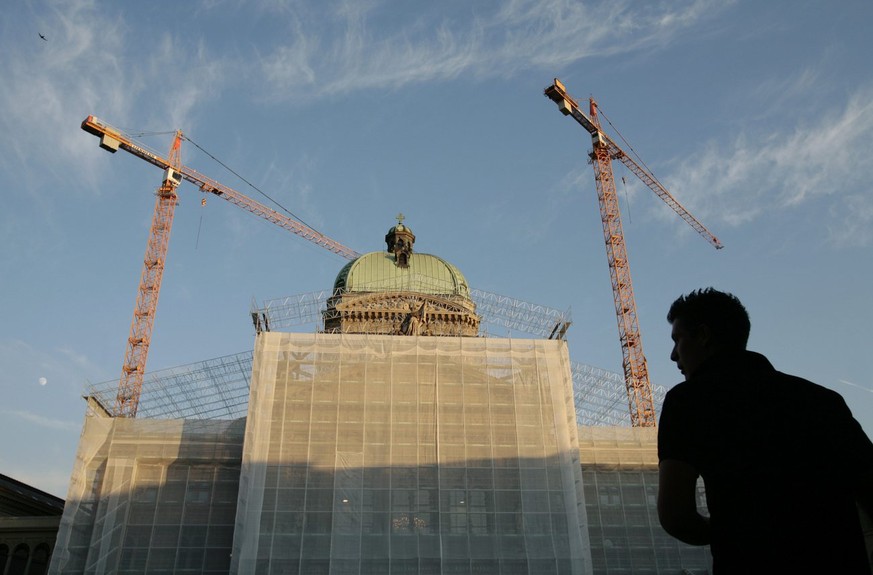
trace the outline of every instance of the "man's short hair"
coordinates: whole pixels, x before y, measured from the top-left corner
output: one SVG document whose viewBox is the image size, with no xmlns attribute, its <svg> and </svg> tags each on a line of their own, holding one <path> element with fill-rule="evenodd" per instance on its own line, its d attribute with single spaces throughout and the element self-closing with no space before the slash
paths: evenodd
<svg viewBox="0 0 873 575">
<path fill-rule="evenodd" d="M 750 331 L 750 321 L 749 316 L 745 308 L 738 298 L 729 293 L 722 292 L 710 287 L 693 291 L 676 299 L 671 306 L 667 315 L 667 320 L 671 324 L 678 319 L 682 320 L 683 324 L 692 330 L 701 325 L 707 325 L 710 329 L 714 338 L 719 342 L 733 348 L 745 349 Z"/>
</svg>

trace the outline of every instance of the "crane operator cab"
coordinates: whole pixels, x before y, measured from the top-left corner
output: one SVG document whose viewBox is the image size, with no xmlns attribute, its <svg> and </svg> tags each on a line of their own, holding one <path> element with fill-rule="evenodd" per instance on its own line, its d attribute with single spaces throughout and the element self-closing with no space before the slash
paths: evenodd
<svg viewBox="0 0 873 575">
<path fill-rule="evenodd" d="M 182 181 L 182 174 L 172 168 L 166 168 L 163 181 L 165 183 L 169 182 L 178 186 Z"/>
</svg>

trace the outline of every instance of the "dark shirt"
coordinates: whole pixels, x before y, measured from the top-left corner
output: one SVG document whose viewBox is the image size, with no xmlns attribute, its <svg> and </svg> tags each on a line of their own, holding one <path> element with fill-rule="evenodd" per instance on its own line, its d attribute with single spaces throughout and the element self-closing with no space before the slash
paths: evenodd
<svg viewBox="0 0 873 575">
<path fill-rule="evenodd" d="M 751 352 L 719 355 L 706 361 L 688 381 L 678 384 L 667 393 L 661 414 L 658 441 L 659 458 L 678 460 L 692 465 L 704 480 L 712 534 L 711 548 L 715 573 L 870 573 L 854 495 L 856 486 L 873 477 L 873 446 L 838 393 L 805 380 L 776 371 L 764 356 Z"/>
</svg>

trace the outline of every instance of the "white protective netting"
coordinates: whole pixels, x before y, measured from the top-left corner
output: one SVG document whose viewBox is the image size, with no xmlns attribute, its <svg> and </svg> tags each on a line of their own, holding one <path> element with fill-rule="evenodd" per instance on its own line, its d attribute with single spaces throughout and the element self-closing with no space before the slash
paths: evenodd
<svg viewBox="0 0 873 575">
<path fill-rule="evenodd" d="M 583 500 L 573 391 L 566 345 L 563 341 L 484 338 L 449 338 L 354 335 L 260 333 L 256 345 L 231 568 L 232 573 L 410 573 L 578 574 L 590 572 L 590 552 Z"/>
<path fill-rule="evenodd" d="M 613 573 L 681 573 L 692 575 L 711 573 L 711 557 L 708 547 L 687 545 L 667 534 L 661 526 L 657 512 L 658 479 L 657 428 L 580 426 L 578 433 L 593 571 L 593 575 L 607 575 Z M 703 486 L 700 481 L 696 495 L 698 510 L 707 516 Z"/>
<path fill-rule="evenodd" d="M 55 574 L 88 574 L 191 573 L 216 575 L 228 573 L 239 480 L 244 421 L 148 420 L 103 417 L 91 414 L 86 418 L 49 572 Z"/>
<path fill-rule="evenodd" d="M 253 351 L 247 351 L 189 364 L 150 372 L 145 375 L 136 417 L 140 419 L 235 419 L 245 416 L 248 406 Z M 570 362 L 577 422 L 586 426 L 630 426 L 627 391 L 623 378 L 620 374 L 578 362 Z M 110 380 L 88 385 L 86 395 L 97 401 L 105 412 L 112 413 L 115 409 L 115 398 L 118 391 L 118 380 Z M 652 390 L 655 408 L 658 414 L 667 390 L 662 386 L 655 385 Z"/>
</svg>

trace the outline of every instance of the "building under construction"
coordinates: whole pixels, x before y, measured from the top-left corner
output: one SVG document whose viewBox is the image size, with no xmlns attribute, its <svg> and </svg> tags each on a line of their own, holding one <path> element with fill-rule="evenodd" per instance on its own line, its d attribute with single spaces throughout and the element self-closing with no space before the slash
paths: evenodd
<svg viewBox="0 0 873 575">
<path fill-rule="evenodd" d="M 386 250 L 361 255 L 339 271 L 333 290 L 264 303 L 251 311 L 257 333 L 252 351 L 146 376 L 134 418 L 117 413 L 116 382 L 89 390 L 88 407 L 50 573 L 73 573 L 528 574 L 709 573 L 708 550 L 682 545 L 662 531 L 656 516 L 657 464 L 655 428 L 619 425 L 627 420 L 627 393 L 622 377 L 570 362 L 564 335 L 570 323 L 568 316 L 472 290 L 460 270 L 439 257 L 415 252 L 413 231 L 400 222 L 386 234 Z M 526 322 L 539 337 L 488 336 L 485 327 L 488 319 L 518 334 Z M 318 329 L 294 329 L 316 315 Z M 664 389 L 655 388 L 655 404 L 659 406 Z"/>
</svg>

